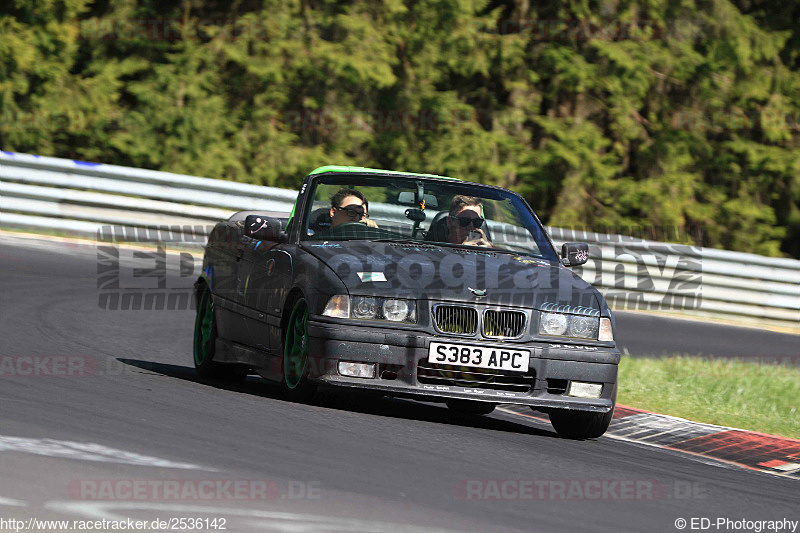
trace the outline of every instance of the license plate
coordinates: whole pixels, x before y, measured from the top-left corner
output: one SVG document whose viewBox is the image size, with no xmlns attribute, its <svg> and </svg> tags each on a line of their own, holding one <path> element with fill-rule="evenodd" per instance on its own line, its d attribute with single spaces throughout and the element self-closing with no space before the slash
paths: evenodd
<svg viewBox="0 0 800 533">
<path fill-rule="evenodd" d="M 503 370 L 521 372 L 529 371 L 530 350 L 513 349 L 509 347 L 477 346 L 436 342 L 431 342 L 429 349 L 428 363 L 464 366 L 496 370 Z"/>
</svg>

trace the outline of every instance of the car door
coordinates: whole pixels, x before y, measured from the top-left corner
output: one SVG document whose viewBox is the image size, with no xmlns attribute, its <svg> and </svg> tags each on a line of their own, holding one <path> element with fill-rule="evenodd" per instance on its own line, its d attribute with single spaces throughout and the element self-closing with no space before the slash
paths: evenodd
<svg viewBox="0 0 800 533">
<path fill-rule="evenodd" d="M 256 241 L 254 245 L 245 247 L 242 262 L 240 291 L 245 325 L 244 344 L 267 352 L 279 350 L 280 326 L 282 296 L 289 286 L 292 274 L 292 258 L 283 245 L 266 241 Z"/>
<path fill-rule="evenodd" d="M 221 338 L 236 342 L 241 342 L 245 329 L 239 288 L 241 276 L 241 260 L 244 252 L 245 242 L 242 237 L 241 227 L 234 223 L 229 222 L 216 227 L 209 241 L 206 253 L 208 260 L 205 273 L 209 281 L 214 300 L 216 319 L 217 335 Z"/>
</svg>

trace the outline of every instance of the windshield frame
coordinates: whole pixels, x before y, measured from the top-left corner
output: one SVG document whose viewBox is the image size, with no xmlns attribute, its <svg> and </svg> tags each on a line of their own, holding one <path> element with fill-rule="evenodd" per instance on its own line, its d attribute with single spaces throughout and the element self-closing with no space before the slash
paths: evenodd
<svg viewBox="0 0 800 533">
<path fill-rule="evenodd" d="M 423 184 L 430 183 L 458 189 L 458 194 L 476 196 L 486 199 L 500 200 L 511 197 L 519 214 L 530 216 L 529 220 L 521 220 L 537 231 L 531 237 L 536 243 L 541 253 L 537 254 L 506 248 L 489 249 L 468 245 L 419 241 L 419 243 L 450 248 L 476 249 L 522 255 L 560 263 L 560 258 L 550 236 L 534 211 L 521 195 L 513 191 L 497 186 L 459 180 L 453 178 L 408 174 L 399 175 L 388 171 L 384 173 L 373 172 L 362 173 L 352 172 L 328 172 L 311 175 L 304 181 L 301 193 L 305 192 L 302 211 L 296 221 L 295 229 L 292 241 L 298 244 L 307 243 L 313 240 L 303 238 L 303 231 L 313 210 L 317 188 L 320 184 L 362 187 L 398 187 L 401 183 L 406 189 L 411 184 L 419 182 Z M 367 242 L 379 240 L 367 238 L 358 240 Z"/>
</svg>

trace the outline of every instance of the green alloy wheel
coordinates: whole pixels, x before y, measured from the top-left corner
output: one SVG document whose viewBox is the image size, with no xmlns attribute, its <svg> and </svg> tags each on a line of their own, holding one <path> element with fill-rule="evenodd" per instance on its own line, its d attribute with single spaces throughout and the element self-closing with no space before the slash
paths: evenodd
<svg viewBox="0 0 800 533">
<path fill-rule="evenodd" d="M 195 368 L 201 377 L 212 377 L 213 358 L 216 338 L 216 325 L 215 321 L 213 299 L 211 293 L 205 286 L 199 298 L 194 331 L 194 343 L 193 348 Z"/>
<path fill-rule="evenodd" d="M 316 384 L 308 380 L 308 305 L 304 298 L 298 297 L 291 307 L 292 311 L 286 326 L 284 337 L 283 380 L 284 390 L 287 396 L 294 401 L 306 401 L 312 398 L 316 390 Z"/>
<path fill-rule="evenodd" d="M 242 381 L 247 375 L 249 370 L 239 365 L 218 363 L 213 360 L 215 352 L 215 346 L 217 338 L 217 332 L 213 298 L 208 286 L 204 286 L 198 300 L 198 305 L 195 323 L 193 349 L 194 363 L 197 374 L 203 379 L 222 379 L 230 381 Z"/>
</svg>

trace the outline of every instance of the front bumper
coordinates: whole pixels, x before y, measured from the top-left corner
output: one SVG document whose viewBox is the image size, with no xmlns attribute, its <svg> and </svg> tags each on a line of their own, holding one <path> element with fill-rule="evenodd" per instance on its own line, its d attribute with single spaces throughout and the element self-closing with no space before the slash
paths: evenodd
<svg viewBox="0 0 800 533">
<path fill-rule="evenodd" d="M 606 413 L 613 408 L 616 396 L 619 351 L 613 348 L 533 342 L 509 344 L 498 342 L 459 339 L 413 331 L 374 327 L 344 326 L 315 320 L 313 316 L 308 320 L 309 350 L 309 377 L 332 386 L 370 389 L 392 395 L 437 401 L 453 398 L 531 406 L 537 410 L 568 409 Z M 463 375 L 452 369 L 442 370 L 440 379 L 430 379 L 431 369 L 426 365 L 430 341 L 472 344 L 502 345 L 531 350 L 529 372 L 519 380 L 525 384 L 506 387 L 500 384 L 464 383 Z M 338 361 L 376 363 L 377 372 L 374 379 L 356 378 L 339 375 Z M 579 398 L 566 395 L 569 383 L 572 380 L 604 384 L 600 398 Z"/>
</svg>

